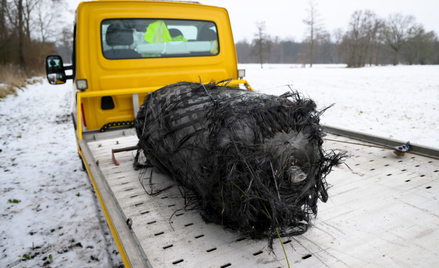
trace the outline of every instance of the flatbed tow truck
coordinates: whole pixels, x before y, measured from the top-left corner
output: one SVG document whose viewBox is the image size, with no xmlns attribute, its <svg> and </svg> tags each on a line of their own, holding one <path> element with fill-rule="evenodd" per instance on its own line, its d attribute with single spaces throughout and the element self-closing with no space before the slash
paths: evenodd
<svg viewBox="0 0 439 268">
<path fill-rule="evenodd" d="M 255 241 L 225 230 L 221 226 L 204 223 L 197 211 L 184 211 L 184 200 L 176 186 L 157 196 L 148 195 L 144 189 L 149 190 L 149 181 L 139 180 L 139 171 L 133 170 L 134 153 L 123 149 L 137 145 L 137 138 L 131 129 L 108 133 L 86 134 L 80 143 L 96 190 L 99 194 L 119 240 L 118 245 L 126 260 L 133 267 L 288 267 L 288 263 L 292 266 L 305 267 L 436 267 L 439 262 L 437 245 L 439 220 L 437 192 L 439 185 L 439 152 L 433 149 L 415 145 L 403 156 L 394 155 L 393 147 L 402 144 L 401 142 L 330 127 L 326 127 L 328 132 L 324 145 L 328 149 L 336 148 L 347 151 L 350 156 L 344 165 L 335 168 L 327 178 L 332 187 L 329 191 L 330 197 L 329 202 L 319 204 L 319 212 L 313 226 L 303 235 L 284 239 L 282 242 L 286 251 L 287 261 L 279 241 L 275 242 L 272 254 L 267 247 L 267 241 Z M 175 184 L 172 179 L 148 170 L 157 190 Z M 119 165 L 114 163 L 111 151 L 123 150 L 114 155 Z"/>
<path fill-rule="evenodd" d="M 153 1 L 106 1 L 83 2 L 78 6 L 75 23 L 73 65 L 65 68 L 59 56 L 48 56 L 47 61 L 48 80 L 53 84 L 63 83 L 68 79 L 74 79 L 73 97 L 74 101 L 73 115 L 79 154 L 96 192 L 125 267 L 412 267 L 439 267 L 439 201 L 437 197 L 439 186 L 439 150 L 412 144 L 408 153 L 398 155 L 393 152 L 394 147 L 406 143 L 328 126 L 324 126 L 328 134 L 323 145 L 325 150 L 338 149 L 347 151 L 349 156 L 344 165 L 335 168 L 326 179 L 330 185 L 328 202 L 319 204 L 318 216 L 313 220 L 313 226 L 304 234 L 275 241 L 271 252 L 266 240 L 255 240 L 224 229 L 218 225 L 205 223 L 197 211 L 185 210 L 185 202 L 175 181 L 162 174 L 155 173 L 152 168 L 142 171 L 133 169 L 137 137 L 131 123 L 145 95 L 165 85 L 181 81 L 208 82 L 232 78 L 231 84 L 251 90 L 250 86 L 237 69 L 236 55 L 228 16 L 225 9 L 192 3 Z M 166 36 L 164 40 L 153 39 L 156 32 Z M 170 187 L 156 196 L 150 194 L 155 190 Z M 65 75 L 65 69 L 71 69 L 72 75 Z M 211 33 L 201 38 L 203 31 Z"/>
</svg>

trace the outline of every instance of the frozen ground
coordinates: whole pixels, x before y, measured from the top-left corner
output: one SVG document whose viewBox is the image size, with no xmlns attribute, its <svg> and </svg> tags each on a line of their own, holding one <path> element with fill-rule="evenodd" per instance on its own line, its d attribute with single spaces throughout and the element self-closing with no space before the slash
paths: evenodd
<svg viewBox="0 0 439 268">
<path fill-rule="evenodd" d="M 81 168 L 69 114 L 71 82 L 61 86 L 49 86 L 45 81 L 18 92 L 18 96 L 10 96 L 0 101 L 0 267 L 119 267 L 121 262 L 88 178 Z M 288 90 L 288 85 L 315 100 L 320 108 L 336 103 L 322 118 L 322 123 L 333 126 L 360 131 L 432 147 L 439 148 L 439 66 L 404 66 L 370 67 L 358 69 L 347 69 L 340 65 L 315 65 L 311 68 L 302 68 L 298 65 L 267 65 L 261 70 L 259 65 L 239 65 L 247 70 L 247 79 L 256 90 L 270 94 L 281 94 Z"/>
<path fill-rule="evenodd" d="M 333 107 L 326 111 L 321 119 L 322 123 L 331 126 L 358 131 L 403 141 L 409 141 L 414 144 L 439 148 L 439 66 L 389 66 L 358 68 L 354 69 L 343 68 L 346 65 L 315 65 L 311 68 L 303 68 L 299 65 L 265 65 L 262 70 L 258 64 L 243 64 L 238 67 L 246 69 L 246 78 L 255 90 L 269 94 L 281 94 L 290 89 L 285 85 L 290 85 L 294 89 L 315 100 L 319 108 L 323 108 L 335 103 Z"/>
<path fill-rule="evenodd" d="M 116 267 L 121 263 L 104 218 L 100 211 L 92 186 L 85 172 L 81 171 L 81 165 L 77 155 L 75 139 L 70 116 L 69 117 L 71 83 L 66 86 L 50 86 L 45 81 L 28 87 L 23 91 L 18 90 L 18 96 L 10 96 L 0 101 L 0 267 Z"/>
</svg>

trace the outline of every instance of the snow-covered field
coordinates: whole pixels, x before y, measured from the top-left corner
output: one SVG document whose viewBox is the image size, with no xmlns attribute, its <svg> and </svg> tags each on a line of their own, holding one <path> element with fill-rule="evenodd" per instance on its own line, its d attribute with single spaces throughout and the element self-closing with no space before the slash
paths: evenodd
<svg viewBox="0 0 439 268">
<path fill-rule="evenodd" d="M 10 96 L 0 102 L 0 267 L 117 267 L 121 265 L 121 261 L 87 176 L 82 170 L 76 151 L 76 146 L 70 115 L 70 98 L 71 82 L 61 86 L 50 86 L 43 79 L 41 83 L 30 86 L 16 96 Z M 347 69 L 342 65 L 315 65 L 311 68 L 302 68 L 298 65 L 264 65 L 264 70 L 258 65 L 245 64 L 239 67 L 247 70 L 246 78 L 255 90 L 269 94 L 280 94 L 289 90 L 288 86 L 315 100 L 320 109 L 335 103 L 322 117 L 322 124 L 359 131 L 410 142 L 439 149 L 439 66 L 401 66 L 369 67 L 358 69 Z"/>
<path fill-rule="evenodd" d="M 315 100 L 319 108 L 323 108 L 335 103 L 333 107 L 326 111 L 321 119 L 321 123 L 331 126 L 363 132 L 379 136 L 405 141 L 409 141 L 414 144 L 439 148 L 439 66 L 386 66 L 349 69 L 342 65 L 315 65 L 311 68 L 301 68 L 301 65 L 264 65 L 262 70 L 258 64 L 245 64 L 238 67 L 246 69 L 247 79 L 256 90 L 270 94 L 280 94 L 289 90 L 288 84 L 294 89 Z"/>
</svg>

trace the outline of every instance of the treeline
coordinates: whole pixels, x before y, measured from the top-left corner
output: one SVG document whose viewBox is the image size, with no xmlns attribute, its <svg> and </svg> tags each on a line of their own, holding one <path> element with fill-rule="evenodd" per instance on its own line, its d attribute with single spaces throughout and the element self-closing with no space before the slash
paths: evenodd
<svg viewBox="0 0 439 268">
<path fill-rule="evenodd" d="M 44 61 L 46 56 L 50 54 L 58 54 L 57 50 L 68 50 L 71 46 L 71 26 L 67 26 L 65 21 L 62 21 L 62 15 L 67 9 L 67 4 L 65 0 L 0 0 L 1 4 L 0 11 L 0 68 L 10 68 L 10 66 L 17 66 L 19 70 L 29 76 L 42 73 L 44 69 Z"/>
<path fill-rule="evenodd" d="M 252 41 L 243 40 L 236 43 L 238 62 L 243 63 L 269 63 L 298 63 L 302 65 L 316 63 L 326 64 L 331 63 L 345 63 L 349 67 L 362 67 L 366 65 L 411 64 L 439 64 L 439 41 L 435 32 L 426 30 L 422 25 L 417 23 L 413 16 L 404 16 L 400 13 L 391 15 L 385 20 L 379 17 L 373 12 L 369 10 L 354 12 L 351 17 L 347 31 L 343 32 L 340 28 L 336 30 L 331 34 L 326 31 L 322 25 L 317 23 L 315 6 L 312 6 L 308 19 L 303 21 L 308 25 L 308 33 L 302 42 L 296 42 L 292 40 L 283 40 L 277 37 L 273 38 L 265 32 L 265 22 L 256 23 L 257 30 Z"/>
<path fill-rule="evenodd" d="M 276 38 L 273 40 L 269 39 L 268 43 L 269 49 L 266 50 L 263 59 L 263 63 L 299 63 L 304 64 L 309 62 L 307 59 L 307 54 L 309 54 L 309 45 L 305 42 L 297 42 L 289 40 L 283 40 Z M 340 63 L 344 62 L 341 60 L 337 51 L 337 45 L 332 42 L 327 42 L 327 43 L 319 45 L 315 48 L 317 52 L 314 56 L 314 63 Z M 235 44 L 239 63 L 260 63 L 259 53 L 255 52 L 254 42 L 248 42 L 246 39 Z"/>
<path fill-rule="evenodd" d="M 330 33 L 319 23 L 316 5 L 310 0 L 309 16 L 303 21 L 308 27 L 308 33 L 303 41 L 283 40 L 278 37 L 272 37 L 265 32 L 265 22 L 258 22 L 253 41 L 242 40 L 235 44 L 239 63 L 298 63 L 302 64 L 323 63 L 345 63 L 350 67 L 361 67 L 367 64 L 374 65 L 401 64 L 439 64 L 439 44 L 438 37 L 435 32 L 426 30 L 422 25 L 417 23 L 413 16 L 404 16 L 400 14 L 394 14 L 385 19 L 379 17 L 373 12 L 369 10 L 353 12 L 346 31 L 338 29 Z M 44 70 L 44 58 L 50 54 L 61 54 L 68 63 L 72 44 L 72 26 L 61 19 L 67 8 L 66 0 L 0 0 L 0 66 L 15 66 L 24 73 L 31 75 Z"/>
</svg>

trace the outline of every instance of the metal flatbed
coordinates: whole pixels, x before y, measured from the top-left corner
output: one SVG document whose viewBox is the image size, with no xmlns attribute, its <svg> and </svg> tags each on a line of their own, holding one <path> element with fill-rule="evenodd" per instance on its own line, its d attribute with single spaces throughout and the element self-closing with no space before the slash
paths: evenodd
<svg viewBox="0 0 439 268">
<path fill-rule="evenodd" d="M 350 156 L 344 165 L 337 167 L 326 179 L 330 186 L 328 203 L 319 203 L 319 212 L 310 229 L 303 235 L 282 239 L 288 260 L 286 260 L 280 241 L 275 240 L 273 253 L 268 250 L 266 240 L 256 241 L 224 229 L 220 225 L 204 223 L 198 211 L 184 211 L 184 202 L 177 184 L 168 177 L 148 170 L 146 179 L 152 176 L 154 191 L 173 185 L 170 189 L 155 196 L 147 194 L 142 184 L 149 186 L 145 189 L 150 192 L 149 183 L 139 178 L 139 172 L 133 169 L 135 151 L 117 152 L 116 157 L 120 165 L 115 165 L 112 160 L 112 149 L 128 148 L 138 143 L 133 130 L 123 130 L 110 133 L 84 134 L 84 139 L 79 142 L 92 175 L 91 179 L 102 202 L 109 224 L 119 248 L 132 267 L 285 267 L 289 265 L 297 267 L 439 267 L 439 200 L 437 196 L 439 185 L 439 162 L 436 150 L 415 145 L 416 152 L 429 153 L 430 157 L 409 153 L 404 156 L 396 156 L 392 150 L 377 144 L 393 145 L 394 141 L 328 128 L 332 133 L 325 138 L 324 150 L 337 149 L 346 150 Z M 338 135 L 346 135 L 375 143 L 370 143 Z"/>
</svg>

